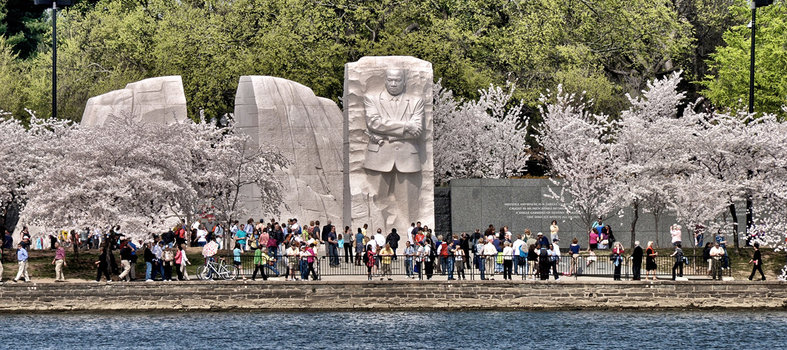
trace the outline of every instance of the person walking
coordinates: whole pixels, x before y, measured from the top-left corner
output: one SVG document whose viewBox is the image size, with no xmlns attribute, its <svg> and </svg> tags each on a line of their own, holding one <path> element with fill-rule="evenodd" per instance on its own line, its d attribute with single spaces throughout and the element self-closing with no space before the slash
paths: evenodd
<svg viewBox="0 0 787 350">
<path fill-rule="evenodd" d="M 477 267 L 479 271 L 481 280 L 485 280 L 485 261 L 484 257 L 483 252 L 485 245 L 485 238 L 482 236 L 480 236 L 477 241 L 475 248 L 475 259 Z"/>
<path fill-rule="evenodd" d="M 559 238 L 554 238 L 551 248 L 551 257 L 550 262 L 555 280 L 555 281 L 559 280 L 558 266 L 560 263 L 561 258 L 561 254 L 559 246 Z"/>
<path fill-rule="evenodd" d="M 529 267 L 527 272 L 528 276 L 532 276 L 532 280 L 536 281 L 536 277 L 538 274 L 538 261 L 539 255 L 536 249 L 536 244 L 530 244 L 528 247 L 528 251 L 527 258 Z"/>
<path fill-rule="evenodd" d="M 300 247 L 300 243 L 296 241 L 292 241 L 294 242 L 285 250 L 288 272 L 285 280 L 290 281 L 297 281 L 298 279 L 296 274 L 298 270 L 299 262 Z"/>
<path fill-rule="evenodd" d="M 340 267 L 339 250 L 339 244 L 337 234 L 335 230 L 335 226 L 331 226 L 330 231 L 326 234 L 327 240 L 327 247 L 329 259 L 329 267 Z"/>
<path fill-rule="evenodd" d="M 681 243 L 679 242 L 675 244 L 675 251 L 669 256 L 674 257 L 675 261 L 672 270 L 672 280 L 676 280 L 676 271 L 680 270 L 679 271 L 678 277 L 683 277 L 683 253 L 681 247 Z"/>
<path fill-rule="evenodd" d="M 504 265 L 503 276 L 504 280 L 512 280 L 513 256 L 513 249 L 510 242 L 505 242 L 504 244 L 503 253 L 502 251 L 504 261 L 503 264 Z"/>
<path fill-rule="evenodd" d="M 547 246 L 540 246 L 538 252 L 538 258 L 539 272 L 540 280 L 548 280 L 549 274 L 549 269 L 551 265 L 550 262 L 550 256 L 549 250 Z"/>
<path fill-rule="evenodd" d="M 515 240 L 512 245 L 513 253 L 513 274 L 518 275 L 520 274 L 520 270 L 519 266 L 525 266 L 526 262 L 520 258 L 520 253 L 521 249 L 525 244 L 524 240 L 522 240 L 522 235 L 518 234 Z M 522 271 L 522 275 L 526 275 L 524 271 Z"/>
<path fill-rule="evenodd" d="M 640 242 L 635 240 L 635 247 L 631 258 L 633 274 L 633 280 L 641 280 L 641 267 L 643 255 L 643 250 L 640 246 Z"/>
<path fill-rule="evenodd" d="M 175 265 L 177 270 L 178 280 L 182 281 L 185 280 L 189 280 L 189 276 L 187 271 L 187 267 L 190 263 L 187 256 L 187 252 L 184 249 L 182 244 L 178 244 L 177 247 L 178 250 L 175 257 Z"/>
<path fill-rule="evenodd" d="M 365 236 L 361 228 L 358 228 L 355 237 L 356 253 L 355 264 L 360 267 L 362 261 L 365 256 L 365 246 L 364 242 Z"/>
<path fill-rule="evenodd" d="M 712 261 L 712 279 L 716 281 L 717 277 L 720 281 L 722 277 L 722 260 L 724 256 L 724 250 L 720 246 L 719 242 L 715 242 L 714 247 L 710 249 L 710 254 Z"/>
<path fill-rule="evenodd" d="M 464 250 L 461 246 L 455 249 L 454 255 L 456 274 L 456 279 L 460 279 L 464 280 L 466 279 L 465 272 L 465 261 L 467 261 L 466 255 Z"/>
<path fill-rule="evenodd" d="M 483 251 L 483 256 L 486 260 L 486 264 L 489 269 L 489 275 L 487 279 L 494 280 L 495 268 L 496 263 L 496 259 L 498 251 L 494 244 L 494 240 L 488 238 L 487 242 L 484 246 Z"/>
<path fill-rule="evenodd" d="M 153 263 L 153 271 L 151 279 L 155 280 L 157 272 L 161 277 L 163 282 L 165 279 L 164 275 L 163 258 L 164 253 L 163 248 L 163 242 L 159 241 L 152 246 L 152 252 L 154 256 Z"/>
<path fill-rule="evenodd" d="M 372 270 L 375 264 L 375 257 L 373 249 L 372 244 L 368 244 L 365 249 L 364 253 L 364 257 L 363 261 L 367 269 L 368 280 L 371 281 L 372 279 Z"/>
<path fill-rule="evenodd" d="M 18 249 L 17 253 L 18 267 L 18 272 L 16 276 L 12 281 L 17 283 L 20 278 L 24 277 L 26 283 L 30 281 L 28 270 L 28 254 L 27 250 L 22 242 L 17 245 Z"/>
<path fill-rule="evenodd" d="M 646 256 L 646 279 L 650 278 L 652 280 L 656 280 L 656 273 L 657 265 L 655 259 L 658 254 L 653 246 L 653 241 L 649 241 L 647 248 L 645 252 Z"/>
<path fill-rule="evenodd" d="M 707 242 L 704 247 L 703 252 L 702 258 L 707 264 L 707 276 L 711 276 L 712 268 L 712 259 L 710 255 L 710 251 L 711 251 L 713 245 L 711 242 Z"/>
<path fill-rule="evenodd" d="M 431 238 L 427 238 L 425 241 L 425 252 L 424 250 L 425 258 L 425 265 L 424 267 L 427 280 L 431 280 L 434 272 L 434 265 L 436 256 L 434 247 L 432 246 L 433 242 Z"/>
<path fill-rule="evenodd" d="M 395 228 L 392 228 L 390 233 L 386 236 L 386 243 L 389 244 L 393 252 L 393 260 L 397 260 L 397 256 L 396 252 L 398 248 L 399 240 L 400 242 L 400 237 Z"/>
<path fill-rule="evenodd" d="M 260 271 L 262 277 L 264 281 L 267 281 L 268 277 L 265 270 L 265 267 L 268 263 L 269 257 L 265 249 L 259 248 L 261 249 L 255 249 L 253 263 L 255 267 L 251 279 L 252 281 L 256 281 L 257 272 Z"/>
<path fill-rule="evenodd" d="M 462 233 L 459 245 L 461 250 L 463 251 L 464 261 L 465 266 L 468 270 L 471 268 L 470 257 L 470 252 L 472 243 L 470 237 L 467 233 Z"/>
<path fill-rule="evenodd" d="M 240 243 L 236 241 L 234 248 L 232 252 L 233 256 L 233 264 L 238 270 L 240 275 L 242 275 L 242 279 L 246 281 L 246 278 L 243 272 L 242 267 L 242 263 L 241 256 L 243 252 L 242 247 L 244 246 Z"/>
<path fill-rule="evenodd" d="M 111 279 L 109 271 L 109 256 L 110 252 L 109 247 L 109 243 L 107 240 L 103 245 L 102 253 L 99 256 L 98 261 L 94 262 L 97 267 L 97 273 L 96 282 L 100 282 L 102 274 L 105 276 L 107 283 L 111 283 Z"/>
<path fill-rule="evenodd" d="M 612 251 L 612 258 L 614 269 L 613 280 L 621 280 L 621 269 L 623 264 L 624 258 L 623 256 L 624 252 L 624 248 L 620 242 L 615 242 Z"/>
<path fill-rule="evenodd" d="M 417 240 L 416 245 L 418 246 L 416 251 L 415 258 L 415 262 L 418 274 L 418 279 L 423 281 L 424 267 L 425 251 L 424 242 L 422 241 L 418 242 Z"/>
<path fill-rule="evenodd" d="M 61 243 L 56 243 L 55 246 L 56 250 L 54 260 L 53 258 L 52 264 L 55 265 L 55 282 L 66 282 L 63 274 L 63 267 L 67 265 L 65 259 L 65 249 L 59 244 Z"/>
<path fill-rule="evenodd" d="M 455 280 L 454 275 L 455 263 L 455 259 L 454 254 L 456 249 L 456 245 L 455 245 L 453 240 L 449 240 L 447 246 L 445 246 L 446 251 L 444 255 L 446 270 L 448 276 L 448 280 Z"/>
<path fill-rule="evenodd" d="M 313 280 L 317 280 L 318 278 L 315 268 L 315 263 L 317 255 L 314 250 L 316 245 L 312 242 L 307 248 L 305 252 L 307 258 L 306 263 L 307 261 L 307 270 L 305 276 L 307 277 L 304 280 L 308 279 L 308 275 L 311 274 Z"/>
<path fill-rule="evenodd" d="M 761 253 L 759 248 L 760 246 L 758 242 L 755 242 L 753 246 L 754 248 L 754 254 L 753 258 L 748 262 L 753 265 L 752 271 L 748 279 L 751 281 L 754 278 L 756 270 L 757 272 L 758 270 L 761 276 L 761 280 L 766 280 L 762 268 L 762 258 Z"/>
<path fill-rule="evenodd" d="M 131 267 L 131 252 L 132 250 L 128 243 L 129 242 L 125 240 L 121 242 L 120 251 L 121 262 L 122 270 L 121 274 L 119 276 L 119 280 L 129 282 L 131 281 L 130 275 Z"/>
<path fill-rule="evenodd" d="M 390 243 L 386 243 L 384 247 L 380 252 L 381 262 L 380 266 L 381 268 L 381 276 L 380 280 L 383 280 L 386 276 L 389 281 L 392 280 L 391 275 L 391 270 L 392 258 L 394 255 L 394 251 L 391 246 Z"/>
<path fill-rule="evenodd" d="M 355 237 L 351 230 L 349 226 L 345 226 L 343 235 L 344 239 L 344 253 L 345 263 L 349 264 L 353 262 L 353 247 L 355 244 Z"/>
<path fill-rule="evenodd" d="M 172 271 L 174 263 L 174 258 L 175 254 L 171 248 L 166 248 L 162 250 L 163 270 L 164 270 L 163 279 L 165 281 L 172 281 Z"/>
<path fill-rule="evenodd" d="M 153 271 L 155 256 L 152 252 L 151 248 L 152 242 L 147 242 L 144 249 L 143 253 L 143 257 L 145 262 L 146 267 L 145 280 L 147 282 L 153 282 L 154 273 Z"/>
<path fill-rule="evenodd" d="M 405 240 L 404 258 L 405 270 L 407 278 L 414 279 L 413 268 L 413 261 L 416 251 L 409 240 Z"/>
<path fill-rule="evenodd" d="M 580 254 L 581 247 L 578 242 L 578 238 L 574 237 L 569 247 L 569 253 L 571 256 L 570 268 L 569 275 L 573 276 L 578 273 L 578 261 Z"/>
</svg>

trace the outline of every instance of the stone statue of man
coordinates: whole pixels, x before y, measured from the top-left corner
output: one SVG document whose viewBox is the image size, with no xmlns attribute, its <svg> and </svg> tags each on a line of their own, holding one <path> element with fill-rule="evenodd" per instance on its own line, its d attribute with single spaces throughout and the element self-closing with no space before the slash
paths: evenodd
<svg viewBox="0 0 787 350">
<path fill-rule="evenodd" d="M 405 93 L 406 79 L 406 71 L 398 69 L 390 69 L 385 72 L 385 90 L 379 93 L 364 95 L 365 115 L 369 138 L 363 166 L 367 171 L 370 183 L 378 190 L 374 195 L 375 203 L 383 212 L 387 225 L 418 220 L 419 192 L 421 185 L 421 153 L 424 152 L 420 139 L 423 132 L 424 118 L 424 102 L 422 96 L 410 96 Z M 408 213 L 408 218 L 397 218 L 395 213 Z"/>
</svg>

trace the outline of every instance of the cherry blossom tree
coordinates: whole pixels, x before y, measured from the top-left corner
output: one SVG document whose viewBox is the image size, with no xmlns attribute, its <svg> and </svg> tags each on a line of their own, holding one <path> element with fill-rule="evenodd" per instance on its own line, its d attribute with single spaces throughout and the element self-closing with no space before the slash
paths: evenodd
<svg viewBox="0 0 787 350">
<path fill-rule="evenodd" d="M 67 122 L 56 120 L 44 120 L 37 118 L 34 112 L 28 110 L 30 117 L 30 124 L 26 127 L 8 113 L 0 112 L 0 210 L 3 214 L 3 222 L 6 228 L 13 231 L 16 222 L 9 220 L 8 214 L 13 211 L 17 212 L 23 209 L 27 203 L 28 197 L 28 188 L 34 183 L 35 179 L 49 164 L 48 160 L 58 151 L 56 144 L 71 127 Z"/>
<path fill-rule="evenodd" d="M 564 93 L 559 85 L 557 91 L 554 95 L 543 96 L 541 100 L 543 105 L 540 109 L 543 120 L 539 129 L 537 139 L 544 149 L 544 154 L 550 166 L 552 176 L 561 180 L 552 180 L 558 189 L 550 188 L 547 196 L 560 202 L 567 213 L 577 213 L 585 227 L 589 228 L 596 215 L 604 215 L 610 211 L 608 199 L 612 187 L 611 182 L 613 175 L 611 167 L 613 159 L 607 139 L 607 134 L 611 126 L 607 116 L 589 113 L 590 102 L 583 102 L 581 96 Z"/>
<path fill-rule="evenodd" d="M 283 199 L 283 187 L 279 180 L 273 176 L 274 172 L 291 164 L 278 150 L 268 145 L 255 145 L 249 136 L 236 130 L 233 124 L 221 130 L 225 133 L 212 147 L 206 149 L 207 157 L 210 161 L 205 164 L 205 180 L 203 189 L 204 195 L 211 199 L 210 204 L 211 209 L 222 221 L 230 222 L 246 214 L 249 210 L 241 205 L 240 194 L 243 188 L 251 187 L 257 196 L 262 199 L 261 204 L 262 214 L 277 214 Z"/>
<path fill-rule="evenodd" d="M 525 167 L 529 158 L 527 136 L 528 119 L 524 115 L 524 104 L 520 101 L 512 104 L 512 98 L 515 88 L 511 83 L 506 88 L 492 86 L 479 92 L 481 96 L 478 100 L 455 99 L 450 90 L 444 90 L 438 81 L 434 89 L 434 127 L 435 131 L 434 150 L 435 180 L 437 184 L 445 183 L 454 178 L 505 178 L 521 172 Z"/>
<path fill-rule="evenodd" d="M 204 122 L 194 123 L 189 121 L 165 126 L 135 121 L 131 118 L 111 118 L 104 125 L 92 127 L 78 126 L 69 131 L 68 136 L 51 145 L 61 150 L 47 158 L 48 165 L 29 188 L 30 202 L 23 214 L 30 222 L 48 227 L 68 228 L 83 227 L 108 227 L 119 225 L 131 236 L 141 238 L 151 232 L 165 231 L 181 218 L 192 218 L 209 210 L 223 210 L 221 198 L 236 196 L 238 188 L 231 186 L 238 180 L 228 177 L 235 172 L 243 172 L 242 179 L 251 179 L 277 206 L 281 199 L 281 185 L 273 176 L 273 170 L 287 163 L 273 148 L 260 152 L 263 147 L 248 149 L 248 137 L 238 133 L 232 128 L 220 128 Z M 243 209 L 236 203 L 232 210 L 237 211 Z"/>
<path fill-rule="evenodd" d="M 678 140 L 673 139 L 678 107 L 685 94 L 676 92 L 680 79 L 680 73 L 674 73 L 669 76 L 648 82 L 647 86 L 638 97 L 627 96 L 631 106 L 622 112 L 619 118 L 613 122 L 612 137 L 614 141 L 610 146 L 613 167 L 610 194 L 608 201 L 610 206 L 616 208 L 630 207 L 632 211 L 630 230 L 632 249 L 636 238 L 636 227 L 641 209 L 649 209 L 656 217 L 656 225 L 658 225 L 658 217 L 666 206 L 664 195 L 664 184 L 663 177 L 673 171 L 677 160 L 670 144 Z"/>
</svg>

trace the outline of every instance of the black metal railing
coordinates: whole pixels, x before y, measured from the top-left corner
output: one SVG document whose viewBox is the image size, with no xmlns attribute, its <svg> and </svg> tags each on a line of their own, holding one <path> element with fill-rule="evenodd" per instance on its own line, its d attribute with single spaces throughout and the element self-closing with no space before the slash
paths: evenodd
<svg viewBox="0 0 787 350">
<path fill-rule="evenodd" d="M 555 263 L 559 277 L 613 277 L 615 273 L 615 262 L 611 254 L 597 254 L 593 256 L 582 253 L 576 259 L 570 255 L 563 255 Z M 339 276 L 367 276 L 369 271 L 364 260 L 359 256 L 346 257 L 342 255 L 332 258 L 322 254 L 313 258 L 313 267 L 318 277 Z M 421 275 L 425 280 L 428 261 L 419 262 L 416 258 L 409 259 L 401 255 L 387 257 L 377 256 L 371 272 L 375 278 L 380 278 L 384 271 L 390 271 L 390 276 L 408 276 L 407 262 L 412 263 L 410 276 L 418 278 L 420 267 Z M 711 277 L 709 272 L 709 263 L 700 256 L 684 256 L 682 276 L 696 278 Z M 453 257 L 445 257 L 435 256 L 433 264 L 433 275 L 445 278 L 450 277 L 459 278 L 459 262 Z M 302 258 L 277 255 L 271 265 L 278 272 L 278 276 L 285 276 L 289 271 L 292 261 L 297 271 L 294 276 L 301 277 L 300 269 L 309 265 L 301 265 Z M 655 256 L 656 270 L 651 274 L 663 279 L 672 277 L 672 269 L 675 264 L 675 258 L 668 256 Z M 497 263 L 505 260 L 500 256 L 484 257 L 485 277 L 494 275 L 497 280 L 502 278 L 504 264 Z M 463 274 L 466 279 L 479 279 L 481 274 L 478 263 L 478 256 L 473 255 L 468 259 L 462 260 Z M 518 263 L 514 263 L 516 271 L 514 279 L 523 279 L 523 270 L 528 277 L 533 277 L 530 273 L 534 271 L 538 273 L 533 261 L 527 261 L 525 257 L 515 257 Z M 255 269 L 253 252 L 246 252 L 241 257 L 240 276 L 250 277 Z M 620 278 L 627 280 L 634 278 L 633 261 L 628 255 L 618 262 L 620 266 Z M 643 256 L 640 268 L 640 275 L 644 279 L 646 275 L 646 260 Z M 723 276 L 731 276 L 728 259 L 722 272 Z M 233 256 L 227 256 L 226 261 L 231 264 Z M 553 278 L 553 270 L 550 266 L 549 271 L 550 278 Z M 273 269 L 267 269 L 266 274 L 271 275 Z M 571 267 L 574 260 L 575 267 Z"/>
</svg>

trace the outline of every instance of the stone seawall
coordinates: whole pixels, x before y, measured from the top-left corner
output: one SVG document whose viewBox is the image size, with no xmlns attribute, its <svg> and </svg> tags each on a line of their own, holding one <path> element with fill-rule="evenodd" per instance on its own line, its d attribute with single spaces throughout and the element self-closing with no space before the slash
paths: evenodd
<svg viewBox="0 0 787 350">
<path fill-rule="evenodd" d="M 405 281 L 341 282 L 257 282 L 226 281 L 222 282 L 116 283 L 109 284 L 87 283 L 21 283 L 0 285 L 0 313 L 58 312 L 237 311 L 369 311 L 496 310 L 602 310 L 671 309 L 675 310 L 696 309 L 787 309 L 787 283 L 781 282 L 581 282 L 539 283 L 533 282 L 473 281 L 448 283 L 443 281 L 427 282 Z"/>
</svg>

